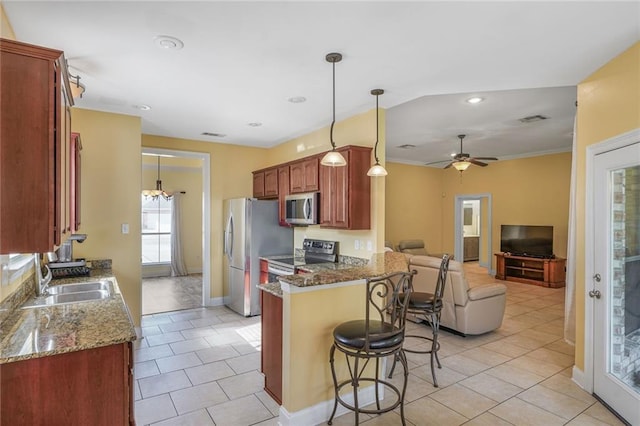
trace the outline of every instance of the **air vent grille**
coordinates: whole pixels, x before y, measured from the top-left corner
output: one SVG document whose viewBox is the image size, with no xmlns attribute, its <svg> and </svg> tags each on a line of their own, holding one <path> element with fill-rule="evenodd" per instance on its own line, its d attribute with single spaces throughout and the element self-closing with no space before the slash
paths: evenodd
<svg viewBox="0 0 640 426">
<path fill-rule="evenodd" d="M 226 136 L 226 134 L 217 133 L 211 132 L 203 132 L 202 135 L 205 136 L 217 137 L 222 138 Z"/>
<path fill-rule="evenodd" d="M 540 121 L 548 119 L 548 117 L 541 115 L 531 115 L 533 116 L 529 116 L 519 119 L 520 122 L 524 123 L 528 123 Z"/>
</svg>

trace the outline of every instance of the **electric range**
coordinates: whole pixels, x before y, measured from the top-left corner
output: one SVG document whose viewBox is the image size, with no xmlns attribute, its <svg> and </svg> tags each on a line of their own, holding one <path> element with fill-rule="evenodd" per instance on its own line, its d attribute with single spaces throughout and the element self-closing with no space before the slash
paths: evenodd
<svg viewBox="0 0 640 426">
<path fill-rule="evenodd" d="M 295 274 L 298 267 L 305 265 L 334 262 L 338 262 L 338 249 L 339 243 L 336 241 L 329 241 L 310 239 L 304 239 L 303 244 L 303 256 L 274 259 L 268 259 L 269 282 L 276 281 L 278 276 Z"/>
</svg>

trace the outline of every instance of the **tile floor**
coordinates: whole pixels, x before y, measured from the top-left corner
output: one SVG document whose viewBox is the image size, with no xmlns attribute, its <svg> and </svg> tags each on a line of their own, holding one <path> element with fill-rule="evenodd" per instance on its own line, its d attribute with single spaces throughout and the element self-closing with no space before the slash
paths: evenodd
<svg viewBox="0 0 640 426">
<path fill-rule="evenodd" d="M 563 341 L 564 289 L 550 289 L 524 284 L 504 282 L 508 287 L 505 319 L 501 328 L 485 335 L 463 338 L 443 331 L 440 355 L 443 367 L 436 372 L 441 387 L 432 387 L 427 356 L 408 353 L 410 372 L 405 411 L 408 425 L 623 425 L 620 421 L 601 404 L 570 380 L 574 349 Z M 136 419 L 138 425 L 216 425 L 220 426 L 277 425 L 278 407 L 262 389 L 263 379 L 260 371 L 260 317 L 243 318 L 222 306 L 143 316 L 142 322 L 144 339 L 135 344 L 135 377 Z M 402 424 L 396 411 L 380 416 L 363 416 L 360 421 L 368 426 Z M 471 280 L 490 282 L 494 280 L 475 265 L 465 265 Z M 353 414 L 346 414 L 334 420 L 334 425 L 353 425 Z M 424 325 L 411 324 L 412 331 L 427 331 Z"/>
<path fill-rule="evenodd" d="M 142 281 L 142 311 L 143 315 L 189 309 L 202 306 L 202 274 L 192 274 L 182 277 L 164 277 L 144 278 Z"/>
</svg>

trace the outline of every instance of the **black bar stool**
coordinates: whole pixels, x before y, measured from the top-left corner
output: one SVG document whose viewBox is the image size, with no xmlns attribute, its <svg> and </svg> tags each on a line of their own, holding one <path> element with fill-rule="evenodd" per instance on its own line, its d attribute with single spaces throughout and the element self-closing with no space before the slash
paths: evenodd
<svg viewBox="0 0 640 426">
<path fill-rule="evenodd" d="M 430 364 L 434 387 L 438 387 L 434 364 L 434 358 L 439 369 L 441 366 L 438 356 L 438 351 L 440 347 L 438 340 L 441 312 L 443 304 L 442 300 L 449 267 L 450 256 L 446 253 L 442 258 L 434 293 L 414 292 L 411 295 L 409 300 L 408 313 L 416 315 L 422 316 L 430 326 L 432 330 L 432 337 L 416 335 L 406 335 L 407 338 L 417 338 L 427 340 L 431 342 L 431 349 L 427 350 L 422 350 L 404 349 L 405 352 L 424 354 L 430 354 Z M 394 364 L 389 374 L 390 379 L 392 377 L 398 358 L 397 355 L 394 360 Z"/>
<path fill-rule="evenodd" d="M 359 424 L 359 413 L 379 414 L 391 411 L 400 405 L 400 415 L 404 426 L 404 397 L 407 385 L 408 369 L 406 357 L 402 349 L 404 338 L 406 315 L 412 287 L 413 272 L 397 272 L 366 280 L 366 306 L 364 319 L 345 322 L 337 326 L 333 331 L 334 341 L 330 351 L 330 362 L 335 394 L 334 409 L 327 423 L 331 425 L 339 404 L 355 412 L 356 425 Z M 380 377 L 379 360 L 389 356 L 401 362 L 404 368 L 404 380 L 402 390 Z M 363 409 L 359 406 L 358 391 L 362 382 L 373 383 L 376 405 L 376 409 Z M 346 380 L 338 381 L 334 365 L 336 349 L 345 355 L 350 377 Z M 395 394 L 396 400 L 391 404 L 381 408 L 380 402 L 379 385 L 383 385 Z M 339 393 L 344 386 L 353 386 L 353 404 L 347 403 Z M 375 360 L 375 370 L 374 377 L 363 376 L 370 360 Z"/>
</svg>

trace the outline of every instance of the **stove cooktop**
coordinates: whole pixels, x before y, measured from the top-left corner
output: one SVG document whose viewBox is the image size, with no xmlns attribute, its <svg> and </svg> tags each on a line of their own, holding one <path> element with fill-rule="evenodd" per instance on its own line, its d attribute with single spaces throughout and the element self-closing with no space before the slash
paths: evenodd
<svg viewBox="0 0 640 426">
<path fill-rule="evenodd" d="M 289 258 L 283 258 L 272 260 L 269 262 L 278 263 L 282 263 L 287 265 L 296 266 L 301 266 L 311 264 L 328 263 L 329 261 L 325 259 L 321 259 L 306 257 L 308 258 L 302 257 L 291 257 Z"/>
</svg>

